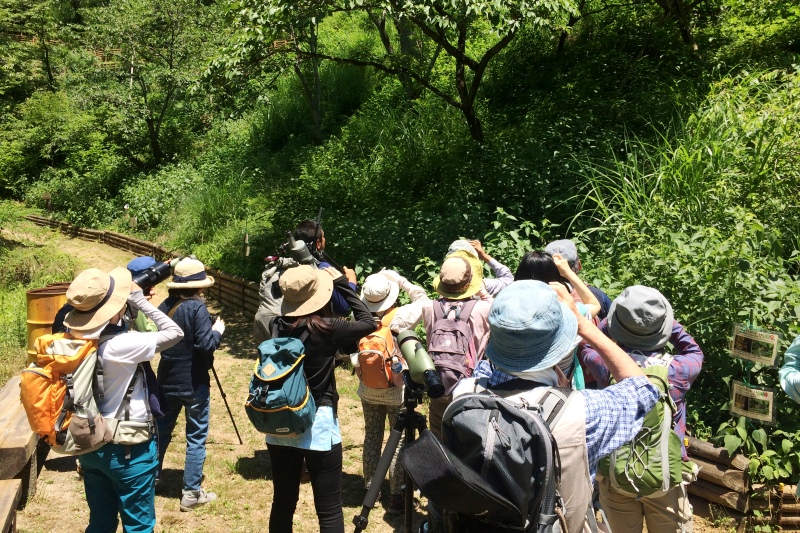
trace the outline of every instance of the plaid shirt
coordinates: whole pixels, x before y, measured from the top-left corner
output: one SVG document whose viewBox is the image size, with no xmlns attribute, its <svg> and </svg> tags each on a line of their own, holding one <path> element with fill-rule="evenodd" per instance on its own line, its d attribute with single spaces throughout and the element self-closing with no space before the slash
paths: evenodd
<svg viewBox="0 0 800 533">
<path fill-rule="evenodd" d="M 668 368 L 668 377 L 670 389 L 670 395 L 675 403 L 677 409 L 674 417 L 675 431 L 681 441 L 683 460 L 688 460 L 684 442 L 686 430 L 686 406 L 685 397 L 691 386 L 701 371 L 704 355 L 701 349 L 691 335 L 687 333 L 679 322 L 674 321 L 671 336 L 668 342 L 673 346 L 675 352 Z M 580 358 L 595 378 L 600 388 L 607 387 L 611 376 L 601 357 L 590 345 L 586 345 L 581 351 Z M 607 319 L 600 323 L 599 327 L 608 337 Z M 661 354 L 663 352 L 641 352 L 642 356 L 649 357 Z M 628 353 L 633 352 L 625 346 L 621 346 Z"/>
<path fill-rule="evenodd" d="M 658 398 L 658 391 L 646 377 L 636 377 L 623 380 L 619 383 L 602 390 L 585 390 L 576 392 L 584 395 L 586 407 L 586 438 L 590 475 L 593 483 L 599 461 L 624 444 L 632 440 L 641 429 L 644 417 L 654 406 Z M 490 362 L 483 360 L 477 366 L 474 373 L 475 378 L 489 377 L 489 388 L 516 378 L 492 367 Z"/>
</svg>

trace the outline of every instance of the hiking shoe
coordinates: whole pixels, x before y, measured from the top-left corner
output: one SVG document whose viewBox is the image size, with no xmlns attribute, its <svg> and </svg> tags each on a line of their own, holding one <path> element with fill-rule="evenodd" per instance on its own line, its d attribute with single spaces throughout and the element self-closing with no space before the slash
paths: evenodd
<svg viewBox="0 0 800 533">
<path fill-rule="evenodd" d="M 217 499 L 216 493 L 208 492 L 202 489 L 195 491 L 184 491 L 180 503 L 180 510 L 185 512 L 190 511 L 195 507 L 209 503 Z"/>
<path fill-rule="evenodd" d="M 393 494 L 391 495 L 388 503 L 385 507 L 387 514 L 400 514 L 404 513 L 405 509 L 405 498 L 403 493 L 399 494 Z M 413 508 L 416 509 L 419 507 L 419 501 L 417 498 L 413 498 Z"/>
</svg>

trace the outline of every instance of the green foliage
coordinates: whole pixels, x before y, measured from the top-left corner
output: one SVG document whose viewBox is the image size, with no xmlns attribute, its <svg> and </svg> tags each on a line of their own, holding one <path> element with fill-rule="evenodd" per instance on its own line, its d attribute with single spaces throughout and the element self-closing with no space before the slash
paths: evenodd
<svg viewBox="0 0 800 533">
<path fill-rule="evenodd" d="M 720 445 L 724 446 L 730 455 L 737 453 L 743 453 L 750 457 L 748 471 L 753 482 L 766 484 L 771 486 L 780 483 L 788 483 L 797 484 L 800 479 L 800 448 L 796 447 L 800 431 L 776 429 L 769 433 L 763 428 L 756 428 L 743 417 L 721 424 L 714 439 Z"/>
<path fill-rule="evenodd" d="M 154 174 L 143 175 L 126 185 L 120 192 L 120 198 L 128 207 L 128 215 L 137 218 L 137 230 L 146 229 L 158 227 L 164 219 L 174 218 L 176 213 L 180 209 L 185 198 L 192 194 L 196 187 L 202 184 L 202 179 L 197 170 L 188 165 L 180 164 L 164 167 Z"/>
<path fill-rule="evenodd" d="M 707 101 L 689 119 L 675 137 L 655 146 L 629 140 L 627 155 L 602 163 L 586 163 L 582 169 L 588 185 L 578 198 L 585 210 L 572 221 L 577 226 L 589 226 L 578 237 L 590 246 L 583 260 L 588 279 L 613 295 L 633 283 L 655 286 L 672 302 L 677 318 L 697 340 L 706 354 L 703 371 L 689 393 L 687 403 L 693 407 L 692 420 L 702 429 L 719 425 L 716 438 L 731 451 L 740 449 L 751 457 L 751 474 L 768 483 L 800 479 L 798 457 L 792 448 L 782 444 L 799 430 L 796 405 L 778 393 L 778 427 L 748 430 L 744 422 L 727 423 L 730 379 L 779 389 L 776 371 L 753 366 L 729 356 L 728 344 L 734 322 L 783 332 L 782 352 L 800 331 L 800 284 L 793 273 L 798 271 L 798 242 L 800 222 L 787 206 L 798 201 L 800 161 L 797 157 L 797 72 L 771 72 L 724 79 L 715 85 Z"/>
</svg>

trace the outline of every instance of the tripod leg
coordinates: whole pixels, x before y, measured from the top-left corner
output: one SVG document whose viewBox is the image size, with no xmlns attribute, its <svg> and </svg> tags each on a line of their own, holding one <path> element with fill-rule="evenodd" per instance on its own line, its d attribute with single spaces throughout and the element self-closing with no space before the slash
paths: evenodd
<svg viewBox="0 0 800 533">
<path fill-rule="evenodd" d="M 395 427 L 391 431 L 385 447 L 379 461 L 363 503 L 361 513 L 354 518 L 353 522 L 356 526 L 356 533 L 363 531 L 368 526 L 368 516 L 375 504 L 384 479 L 389 469 L 393 457 L 403 435 L 400 417 L 398 417 L 398 421 Z"/>
</svg>

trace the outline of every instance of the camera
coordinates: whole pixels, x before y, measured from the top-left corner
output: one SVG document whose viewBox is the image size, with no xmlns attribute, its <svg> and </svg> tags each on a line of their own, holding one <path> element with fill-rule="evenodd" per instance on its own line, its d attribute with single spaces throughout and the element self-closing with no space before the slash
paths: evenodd
<svg viewBox="0 0 800 533">
<path fill-rule="evenodd" d="M 173 262 L 178 262 L 174 260 L 171 262 L 160 262 L 132 276 L 132 281 L 140 287 L 146 295 L 152 287 L 172 276 L 173 266 Z"/>
<path fill-rule="evenodd" d="M 291 258 L 299 264 L 314 265 L 318 265 L 320 261 L 312 253 L 304 241 L 295 239 L 292 233 L 287 231 L 288 242 L 284 244 L 282 248 L 289 251 L 288 252 Z"/>
<path fill-rule="evenodd" d="M 399 333 L 397 340 L 402 354 L 407 363 L 409 371 L 408 374 L 412 382 L 424 388 L 430 398 L 438 398 L 444 395 L 445 390 L 444 386 L 436 373 L 433 362 L 422 343 L 416 335 L 413 330 L 406 330 Z"/>
</svg>

